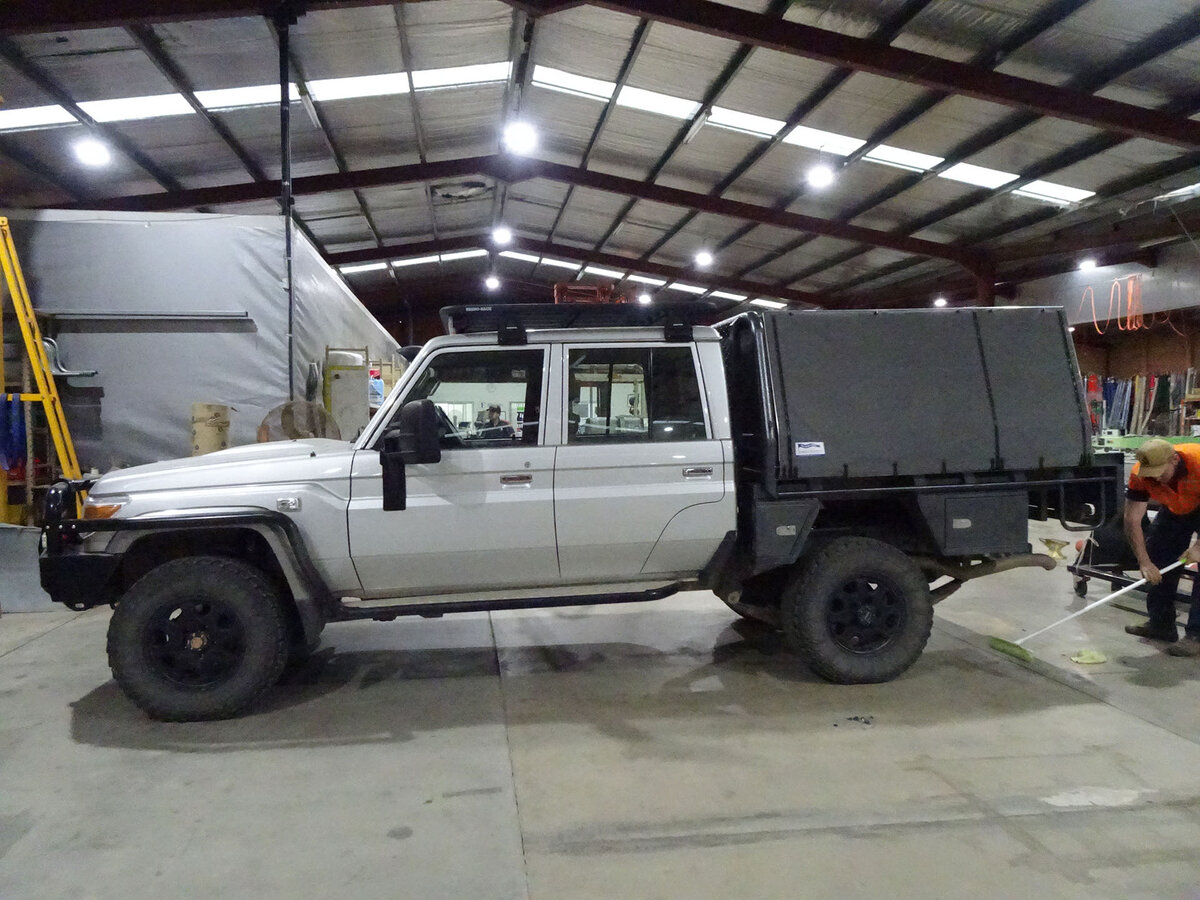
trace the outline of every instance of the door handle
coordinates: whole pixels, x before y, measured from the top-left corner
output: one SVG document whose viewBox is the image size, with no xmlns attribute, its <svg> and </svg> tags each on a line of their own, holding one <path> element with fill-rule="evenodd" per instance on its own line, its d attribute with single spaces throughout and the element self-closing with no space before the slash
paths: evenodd
<svg viewBox="0 0 1200 900">
<path fill-rule="evenodd" d="M 531 474 L 512 474 L 508 475 L 502 475 L 500 479 L 502 485 L 515 485 L 530 484 L 534 478 Z"/>
<path fill-rule="evenodd" d="M 713 475 L 713 469 L 711 466 L 695 466 L 683 468 L 683 475 L 688 478 L 699 477 L 708 477 Z"/>
</svg>

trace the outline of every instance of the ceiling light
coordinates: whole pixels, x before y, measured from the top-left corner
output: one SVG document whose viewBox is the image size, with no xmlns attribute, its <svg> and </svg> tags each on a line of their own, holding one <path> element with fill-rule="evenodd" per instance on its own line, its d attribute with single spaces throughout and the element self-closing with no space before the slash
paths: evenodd
<svg viewBox="0 0 1200 900">
<path fill-rule="evenodd" d="M 943 297 L 937 297 L 933 302 L 934 307 L 942 308 L 946 306 L 948 301 Z"/>
<path fill-rule="evenodd" d="M 1069 326 L 1068 331 L 1072 333 L 1076 330 L 1075 326 Z"/>
<path fill-rule="evenodd" d="M 940 177 L 990 189 L 996 189 L 1016 179 L 1018 175 L 964 163 L 959 163 L 942 172 Z"/>
<path fill-rule="evenodd" d="M 587 274 L 591 274 L 609 278 L 622 279 L 624 272 L 613 270 L 595 266 L 587 266 L 582 270 Z"/>
<path fill-rule="evenodd" d="M 645 305 L 649 305 L 652 301 L 652 296 L 648 293 L 645 292 L 638 295 L 637 299 L 640 304 Z"/>
<path fill-rule="evenodd" d="M 485 280 L 485 285 L 489 291 L 496 291 L 500 286 L 501 283 L 499 278 L 494 275 L 489 275 Z"/>
<path fill-rule="evenodd" d="M 112 158 L 110 150 L 104 143 L 92 138 L 86 138 L 76 142 L 73 146 L 74 153 L 79 161 L 85 165 L 97 167 L 109 164 Z"/>
<path fill-rule="evenodd" d="M 396 268 L 429 264 L 439 262 L 439 256 L 435 254 L 423 256 L 397 259 L 391 261 L 392 266 Z"/>
<path fill-rule="evenodd" d="M 500 257 L 513 259 L 524 262 L 536 263 L 540 261 L 540 256 L 513 251 L 501 251 L 499 254 Z"/>
<path fill-rule="evenodd" d="M 653 286 L 660 287 L 666 284 L 665 280 L 637 274 L 630 274 L 629 280 L 639 283 Z"/>
<path fill-rule="evenodd" d="M 1022 187 L 1014 190 L 1012 194 L 1038 200 L 1066 205 L 1081 202 L 1093 196 L 1095 192 L 1079 189 L 1044 181 L 1033 181 Z"/>
<path fill-rule="evenodd" d="M 703 294 L 707 293 L 708 289 L 704 287 L 676 282 L 667 286 L 667 290 L 673 290 L 695 294 Z"/>
<path fill-rule="evenodd" d="M 495 244 L 503 246 L 508 244 L 512 241 L 513 235 L 512 230 L 504 226 L 499 226 L 492 231 L 492 239 Z"/>
<path fill-rule="evenodd" d="M 341 266 L 340 271 L 344 274 L 352 274 L 375 271 L 380 271 L 386 269 L 389 265 L 385 262 L 374 262 L 362 264 Z"/>
<path fill-rule="evenodd" d="M 580 263 L 576 262 L 555 259 L 547 257 L 543 257 L 541 261 L 543 265 L 569 269 L 578 270 L 582 267 Z"/>
<path fill-rule="evenodd" d="M 866 142 L 860 139 L 801 126 L 796 126 L 783 140 L 783 142 L 843 156 L 849 155 L 863 146 Z"/>
<path fill-rule="evenodd" d="M 823 164 L 819 164 L 810 168 L 805 175 L 805 179 L 809 186 L 815 189 L 821 189 L 831 186 L 835 180 L 835 176 L 834 172 L 830 166 Z"/>
<path fill-rule="evenodd" d="M 879 144 L 865 155 L 863 159 L 911 171 L 926 171 L 935 167 L 943 162 L 943 158 L 882 144 Z"/>
<path fill-rule="evenodd" d="M 786 124 L 783 120 L 778 120 L 725 108 L 714 106 L 710 111 L 708 118 L 708 123 L 719 127 L 763 137 L 774 137 Z"/>
<path fill-rule="evenodd" d="M 711 294 L 712 297 L 740 302 L 744 301 L 747 299 L 746 295 L 742 295 L 723 291 L 713 291 Z"/>
<path fill-rule="evenodd" d="M 408 76 L 406 72 L 396 72 L 383 74 L 312 80 L 307 83 L 308 91 L 315 100 L 322 102 L 345 99 L 403 94 L 408 92 Z"/>
<path fill-rule="evenodd" d="M 1086 272 L 1094 270 L 1097 266 L 1097 263 L 1095 259 L 1090 257 L 1082 260 L 1079 264 L 1079 270 Z"/>
<path fill-rule="evenodd" d="M 0 110 L 0 131 L 16 130 L 26 128 L 37 128 L 52 125 L 73 123 L 77 121 L 75 117 L 61 106 L 55 105 L 24 108 L 6 110 Z"/>
<path fill-rule="evenodd" d="M 511 71 L 511 64 L 508 60 L 500 62 L 461 66 L 411 72 L 414 89 L 427 89 L 499 82 L 507 80 Z"/>
<path fill-rule="evenodd" d="M 489 255 L 488 251 L 480 248 L 468 250 L 449 252 L 440 254 L 440 261 L 444 263 L 452 261 Z"/>
<path fill-rule="evenodd" d="M 504 129 L 503 141 L 505 148 L 511 152 L 520 155 L 526 155 L 533 152 L 537 148 L 538 142 L 537 130 L 527 122 L 511 122 Z"/>
<path fill-rule="evenodd" d="M 80 108 L 96 121 L 103 122 L 130 121 L 152 118 L 190 114 L 195 112 L 181 93 L 82 102 L 78 104 Z"/>
<path fill-rule="evenodd" d="M 691 119 L 700 109 L 700 104 L 694 101 L 625 85 L 617 96 L 617 105 L 646 111 L 680 119 Z"/>
<path fill-rule="evenodd" d="M 279 104 L 281 95 L 279 83 L 195 92 L 196 99 L 207 109 L 212 110 Z M 294 101 L 299 99 L 298 87 L 294 84 L 289 84 L 289 98 Z"/>
<path fill-rule="evenodd" d="M 787 304 L 782 302 L 762 298 L 758 298 L 750 301 L 751 304 L 770 309 L 783 309 L 787 307 Z"/>
<path fill-rule="evenodd" d="M 577 96 L 608 101 L 616 87 L 615 83 L 578 75 L 536 64 L 531 82 L 535 85 Z"/>
<path fill-rule="evenodd" d="M 700 268 L 707 268 L 712 265 L 714 258 L 711 252 L 704 250 L 696 252 L 694 259 L 695 265 Z"/>
</svg>

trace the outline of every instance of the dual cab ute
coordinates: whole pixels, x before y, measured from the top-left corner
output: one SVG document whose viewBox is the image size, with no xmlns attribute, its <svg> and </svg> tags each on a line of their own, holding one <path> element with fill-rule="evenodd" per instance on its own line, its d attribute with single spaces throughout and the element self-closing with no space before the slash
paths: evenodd
<svg viewBox="0 0 1200 900">
<path fill-rule="evenodd" d="M 318 439 L 267 443 L 110 472 L 96 481 L 61 485 L 48 497 L 40 577 L 53 599 L 74 609 L 113 604 L 107 655 L 120 688 L 150 716 L 177 721 L 229 717 L 248 707 L 316 643 L 327 621 L 654 600 L 684 589 L 710 588 L 737 613 L 781 629 L 789 646 L 816 672 L 835 683 L 894 679 L 918 658 L 930 634 L 933 604 L 972 578 L 1018 566 L 1055 564 L 1028 546 L 1028 519 L 1052 516 L 1088 527 L 1117 511 L 1121 460 L 1093 457 L 1075 361 L 1061 310 L 749 311 L 707 327 L 693 323 L 716 308 L 692 305 L 453 307 L 442 312 L 450 334 L 426 343 L 372 422 L 354 443 Z M 504 427 L 473 420 L 490 406 L 500 406 Z"/>
</svg>

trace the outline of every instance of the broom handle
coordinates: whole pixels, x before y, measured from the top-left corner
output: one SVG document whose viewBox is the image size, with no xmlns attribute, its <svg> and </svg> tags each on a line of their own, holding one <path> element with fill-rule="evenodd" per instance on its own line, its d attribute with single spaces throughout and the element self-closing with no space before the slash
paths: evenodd
<svg viewBox="0 0 1200 900">
<path fill-rule="evenodd" d="M 1031 639 L 1053 628 L 1138 588 L 1146 583 L 1148 579 L 1142 578 L 1125 587 L 1089 604 L 1083 608 L 1013 643 L 1019 646 Z M 1164 574 L 1184 564 L 1185 561 L 1183 557 L 1160 570 Z"/>
</svg>

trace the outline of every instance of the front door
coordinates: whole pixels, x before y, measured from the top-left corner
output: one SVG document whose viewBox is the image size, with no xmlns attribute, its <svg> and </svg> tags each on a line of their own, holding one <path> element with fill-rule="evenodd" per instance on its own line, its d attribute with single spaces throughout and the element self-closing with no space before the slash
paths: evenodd
<svg viewBox="0 0 1200 900">
<path fill-rule="evenodd" d="M 711 437 L 711 424 L 706 421 L 692 345 L 643 346 L 566 347 L 566 445 L 560 448 L 555 465 L 555 512 L 562 577 L 569 582 L 618 581 L 699 571 L 707 562 L 732 515 L 725 506 L 724 461 L 721 443 Z"/>
<path fill-rule="evenodd" d="M 439 463 L 407 466 L 407 509 L 385 512 L 382 508 L 382 479 L 377 449 L 364 449 L 355 454 L 349 510 L 350 552 L 367 597 L 394 597 L 444 592 L 483 591 L 541 585 L 559 580 L 553 513 L 553 466 L 555 447 L 543 445 L 540 416 L 544 395 L 546 350 L 485 347 L 442 351 L 428 359 L 403 401 L 429 398 L 443 415 L 442 458 Z"/>
</svg>

